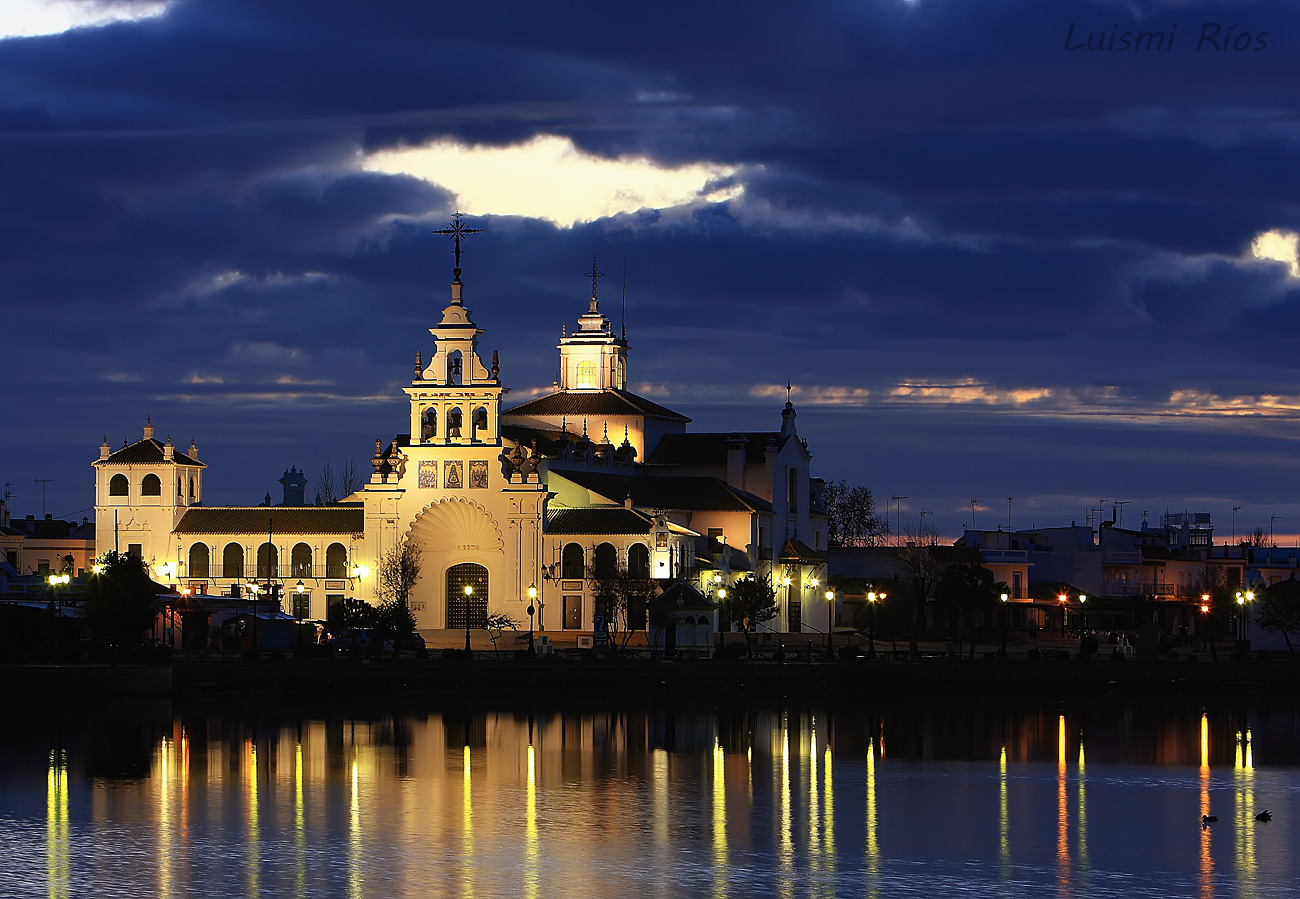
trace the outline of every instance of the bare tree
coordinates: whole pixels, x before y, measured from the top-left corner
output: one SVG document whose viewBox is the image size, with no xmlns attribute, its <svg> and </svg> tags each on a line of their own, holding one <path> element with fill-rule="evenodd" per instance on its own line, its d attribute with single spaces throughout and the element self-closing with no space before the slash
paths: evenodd
<svg viewBox="0 0 1300 899">
<path fill-rule="evenodd" d="M 909 649 L 913 657 L 919 655 L 919 636 L 924 625 L 926 605 L 941 572 L 935 551 L 938 544 L 938 531 L 919 522 L 904 528 L 905 544 L 899 548 L 899 561 L 903 567 L 913 603 L 913 617 Z"/>
<path fill-rule="evenodd" d="M 618 565 L 613 570 L 603 569 L 594 564 L 587 567 L 586 578 L 594 596 L 596 616 L 606 618 L 610 632 L 611 643 L 616 652 L 625 649 L 639 622 L 644 627 L 649 601 L 657 594 L 657 582 L 650 578 L 634 577 L 625 565 Z"/>
<path fill-rule="evenodd" d="M 339 502 L 357 491 L 362 485 L 354 456 L 348 456 L 336 473 L 331 460 L 327 458 L 312 483 L 319 503 L 328 504 Z"/>
<path fill-rule="evenodd" d="M 338 501 L 336 478 L 331 461 L 327 459 L 314 479 L 313 485 L 318 503 L 329 504 Z"/>
<path fill-rule="evenodd" d="M 420 577 L 422 554 L 422 548 L 417 541 L 407 538 L 387 551 L 380 560 L 378 576 L 382 601 L 379 607 L 381 628 L 391 633 L 398 647 L 414 631 L 416 622 L 409 604 L 410 592 Z"/>
<path fill-rule="evenodd" d="M 887 519 L 877 514 L 873 496 L 869 488 L 857 485 L 849 485 L 844 479 L 837 482 L 827 482 L 823 491 L 824 504 L 827 516 L 827 538 L 830 546 L 877 546 L 890 532 Z"/>
<path fill-rule="evenodd" d="M 339 477 L 340 499 L 345 499 L 361 488 L 362 482 L 358 472 L 357 464 L 353 456 L 348 456 L 342 464 Z"/>
<path fill-rule="evenodd" d="M 1276 582 L 1257 595 L 1259 609 L 1258 624 L 1266 631 L 1283 634 L 1289 654 L 1294 655 L 1295 649 L 1291 639 L 1292 634 L 1300 633 L 1300 583 L 1296 580 L 1293 572 L 1289 580 Z"/>
</svg>

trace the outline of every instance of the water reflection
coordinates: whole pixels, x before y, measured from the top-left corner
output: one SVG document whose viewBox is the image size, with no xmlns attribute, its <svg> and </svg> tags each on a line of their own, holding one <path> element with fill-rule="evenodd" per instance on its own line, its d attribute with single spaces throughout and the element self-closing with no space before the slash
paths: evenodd
<svg viewBox="0 0 1300 899">
<path fill-rule="evenodd" d="M 121 882 L 147 883 L 156 895 L 544 895 L 577 891 L 660 896 L 835 896 L 851 888 L 868 896 L 919 894 L 942 881 L 946 890 L 1049 891 L 1064 896 L 1121 895 L 1124 877 L 1160 870 L 1169 894 L 1263 896 L 1270 885 L 1296 881 L 1300 865 L 1286 849 L 1300 802 L 1300 769 L 1278 765 L 1256 768 L 1256 756 L 1288 752 L 1300 734 L 1300 711 L 1292 707 L 1198 707 L 1160 714 L 1119 702 L 1074 708 L 919 708 L 907 703 L 865 710 L 773 708 L 421 713 L 370 718 L 296 718 L 208 712 L 139 720 L 133 736 L 121 722 L 110 736 L 91 724 L 60 731 L 56 750 L 40 753 L 46 788 L 42 811 L 32 789 L 29 743 L 0 737 L 0 795 L 16 871 L 37 871 L 48 898 L 85 894 Z M 1277 819 L 1265 828 L 1253 816 L 1271 803 Z M 142 746 L 152 759 L 142 775 L 133 754 Z M 1200 815 L 1219 815 L 1219 825 L 1198 827 Z M 1149 839 L 1153 821 L 1167 829 L 1161 840 Z"/>
</svg>

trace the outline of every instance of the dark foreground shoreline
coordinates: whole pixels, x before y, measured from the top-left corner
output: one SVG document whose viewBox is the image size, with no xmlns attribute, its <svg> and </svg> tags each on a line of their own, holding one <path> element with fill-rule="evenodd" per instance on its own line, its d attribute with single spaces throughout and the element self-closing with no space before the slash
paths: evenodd
<svg viewBox="0 0 1300 899">
<path fill-rule="evenodd" d="M 155 696 L 188 699 L 272 696 L 285 700 L 326 698 L 455 700 L 469 696 L 550 699 L 579 696 L 589 699 L 692 697 L 808 698 L 842 700 L 891 693 L 1060 695 L 1118 693 L 1296 693 L 1300 683 L 1300 663 L 1289 660 L 1259 661 L 1135 661 L 981 660 L 929 659 L 918 661 L 763 662 L 706 660 L 320 658 L 316 659 L 197 659 L 154 665 L 0 665 L 0 684 L 8 695 L 31 697 Z"/>
</svg>

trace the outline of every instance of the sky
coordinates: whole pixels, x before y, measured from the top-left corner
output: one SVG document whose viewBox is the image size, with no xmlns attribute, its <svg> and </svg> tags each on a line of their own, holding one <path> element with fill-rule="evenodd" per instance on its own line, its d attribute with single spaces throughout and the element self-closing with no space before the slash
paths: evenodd
<svg viewBox="0 0 1300 899">
<path fill-rule="evenodd" d="M 628 327 L 630 387 L 715 431 L 778 429 L 788 381 L 816 476 L 868 487 L 891 522 L 959 537 L 964 526 L 1058 527 L 1116 514 L 1127 528 L 1170 512 L 1211 512 L 1219 542 L 1260 528 L 1287 543 L 1300 531 L 1300 390 L 1299 131 L 1300 3 L 1178 0 L 862 0 L 858 2 L 586 4 L 189 0 L 98 2 L 6 0 L 0 15 L 0 334 L 6 361 L 0 467 L 14 514 L 93 515 L 93 462 L 106 435 L 113 447 L 140 437 L 146 417 L 178 446 L 198 442 L 208 504 L 256 504 L 291 464 L 312 475 L 408 428 L 403 388 L 448 298 L 452 245 L 437 233 L 460 210 L 480 232 L 464 242 L 464 286 L 486 359 L 497 349 L 510 406 L 551 389 L 561 327 L 585 311 L 593 258 L 602 272 L 601 310 Z"/>
</svg>

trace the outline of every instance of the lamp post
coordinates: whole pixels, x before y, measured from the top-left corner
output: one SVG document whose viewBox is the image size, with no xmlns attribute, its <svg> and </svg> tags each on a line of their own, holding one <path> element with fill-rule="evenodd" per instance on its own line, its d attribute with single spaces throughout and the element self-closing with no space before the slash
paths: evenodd
<svg viewBox="0 0 1300 899">
<path fill-rule="evenodd" d="M 69 573 L 55 573 L 47 576 L 47 581 L 54 595 L 57 612 L 54 626 L 55 630 L 55 642 L 56 654 L 61 651 L 61 636 L 62 604 L 62 594 L 59 588 L 65 587 L 70 583 L 71 577 Z"/>
<path fill-rule="evenodd" d="M 260 589 L 258 584 L 254 581 L 250 581 L 247 586 L 251 599 L 253 620 L 252 625 L 252 650 L 255 658 L 260 656 L 257 643 L 257 595 Z"/>
<path fill-rule="evenodd" d="M 1083 613 L 1084 604 L 1087 602 L 1087 594 L 1079 594 L 1080 612 L 1078 617 L 1079 627 L 1081 634 L 1086 628 L 1086 617 Z"/>
<path fill-rule="evenodd" d="M 1061 637 L 1066 637 L 1066 619 L 1067 611 L 1066 604 L 1069 596 L 1065 593 L 1061 593 L 1058 597 L 1061 605 L 1062 615 Z"/>
<path fill-rule="evenodd" d="M 1009 594 L 1005 592 L 1000 594 L 1000 598 L 1002 613 L 1002 639 L 1001 654 L 1003 658 L 1006 658 L 1008 653 L 1007 647 L 1008 625 L 1008 609 L 1007 604 L 1009 600 Z"/>
<path fill-rule="evenodd" d="M 1210 595 L 1206 593 L 1201 596 L 1202 602 L 1200 607 L 1202 623 L 1201 627 L 1202 643 L 1203 650 L 1208 648 L 1208 618 Z"/>
<path fill-rule="evenodd" d="M 528 651 L 530 656 L 535 654 L 533 620 L 534 622 L 535 605 L 534 605 L 537 595 L 537 588 L 534 583 L 527 588 L 527 592 L 529 603 L 527 610 L 529 617 Z"/>
<path fill-rule="evenodd" d="M 465 600 L 465 653 L 467 658 L 472 658 L 472 652 L 470 642 L 470 600 L 474 592 L 472 585 L 466 584 L 463 589 Z"/>
<path fill-rule="evenodd" d="M 296 637 L 297 654 L 301 655 L 302 625 L 302 601 L 305 590 L 305 584 L 300 578 L 295 585 L 296 600 L 295 598 L 295 616 L 297 620 Z"/>
<path fill-rule="evenodd" d="M 829 589 L 824 593 L 828 604 L 828 628 L 827 632 L 828 642 L 828 656 L 833 656 L 833 633 L 835 590 Z"/>
</svg>

